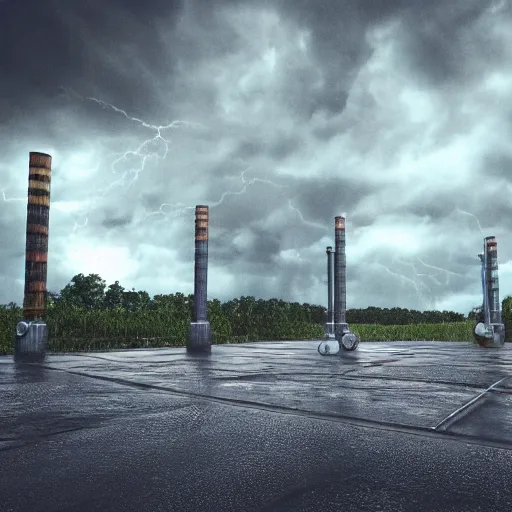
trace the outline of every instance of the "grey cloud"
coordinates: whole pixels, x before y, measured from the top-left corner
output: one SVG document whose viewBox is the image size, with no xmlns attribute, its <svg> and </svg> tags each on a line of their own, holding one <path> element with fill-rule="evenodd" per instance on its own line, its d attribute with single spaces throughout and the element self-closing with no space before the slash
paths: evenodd
<svg viewBox="0 0 512 512">
<path fill-rule="evenodd" d="M 492 153 L 485 156 L 482 163 L 482 177 L 487 179 L 492 178 L 496 178 L 504 180 L 512 184 L 512 154 L 494 154 Z"/>
<path fill-rule="evenodd" d="M 496 2 L 473 0 L 451 3 L 449 10 L 442 4 L 436 5 L 422 16 L 418 16 L 421 10 L 409 10 L 402 25 L 405 31 L 399 43 L 404 59 L 409 62 L 418 78 L 430 85 L 447 85 L 455 83 L 468 85 L 468 81 L 472 82 L 481 80 L 483 70 L 491 64 L 500 64 L 506 57 L 503 46 L 492 43 L 489 33 L 490 26 L 482 24 L 482 18 Z M 504 18 L 510 18 L 512 14 L 510 5 L 503 4 L 505 8 L 497 15 Z"/>
<path fill-rule="evenodd" d="M 317 222 L 324 222 L 329 229 L 333 226 L 333 218 L 338 215 L 350 211 L 358 204 L 361 199 L 377 189 L 378 188 L 370 183 L 356 186 L 346 179 L 342 177 L 338 178 L 329 178 L 321 180 L 300 180 L 300 170 L 298 170 L 298 176 L 293 184 L 295 191 L 295 196 L 292 201 L 292 205 L 299 208 L 303 212 L 307 219 Z M 351 221 L 357 222 L 357 218 L 352 216 Z"/>
<path fill-rule="evenodd" d="M 114 218 L 105 218 L 105 219 L 102 223 L 103 226 L 109 229 L 113 228 L 126 227 L 132 222 L 132 219 L 129 215 L 128 217 Z"/>
</svg>

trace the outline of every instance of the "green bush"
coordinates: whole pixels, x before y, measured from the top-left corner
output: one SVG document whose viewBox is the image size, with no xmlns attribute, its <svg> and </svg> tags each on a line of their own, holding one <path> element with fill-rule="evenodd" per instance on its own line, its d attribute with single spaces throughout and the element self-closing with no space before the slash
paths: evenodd
<svg viewBox="0 0 512 512">
<path fill-rule="evenodd" d="M 473 341 L 472 331 L 473 325 L 473 321 L 464 321 L 464 322 L 432 324 L 419 324 L 387 326 L 377 325 L 355 325 L 351 326 L 351 330 L 361 337 L 361 341 L 392 341 L 396 340 L 407 341 L 426 341 L 430 340 L 443 341 L 460 341 L 469 342 Z"/>
<path fill-rule="evenodd" d="M 503 299 L 502 304 L 502 321 L 505 326 L 505 341 L 512 341 L 512 296 L 508 296 Z"/>
</svg>

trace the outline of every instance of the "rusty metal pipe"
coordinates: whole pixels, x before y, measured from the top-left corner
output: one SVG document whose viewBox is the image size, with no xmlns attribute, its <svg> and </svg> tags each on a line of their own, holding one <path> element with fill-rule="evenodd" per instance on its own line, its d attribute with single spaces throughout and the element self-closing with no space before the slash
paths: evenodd
<svg viewBox="0 0 512 512">
<path fill-rule="evenodd" d="M 51 172 L 51 156 L 43 153 L 31 152 L 29 159 L 29 175 L 26 238 L 25 272 L 24 305 L 24 319 L 29 320 L 43 319 L 46 313 L 46 298 L 47 276 L 49 221 Z"/>
</svg>

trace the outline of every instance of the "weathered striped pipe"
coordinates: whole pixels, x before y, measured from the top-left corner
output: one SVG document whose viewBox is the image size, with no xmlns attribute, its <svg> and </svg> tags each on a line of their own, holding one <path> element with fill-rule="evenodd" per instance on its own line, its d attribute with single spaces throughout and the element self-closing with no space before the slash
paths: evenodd
<svg viewBox="0 0 512 512">
<path fill-rule="evenodd" d="M 209 217 L 208 206 L 198 205 L 196 208 L 195 233 L 195 266 L 194 289 L 194 313 L 193 320 L 194 322 L 207 320 L 207 281 L 208 259 L 208 225 Z"/>
<path fill-rule="evenodd" d="M 209 212 L 208 206 L 198 205 L 196 207 L 195 232 L 195 255 L 194 278 L 194 304 L 192 321 L 190 327 L 187 348 L 188 352 L 211 352 L 211 331 L 207 316 L 207 283 L 208 261 L 208 234 Z"/>
<path fill-rule="evenodd" d="M 346 266 L 345 243 L 345 218 L 338 215 L 335 219 L 335 243 L 334 266 L 334 321 L 335 325 L 346 323 Z"/>
<path fill-rule="evenodd" d="M 47 276 L 49 215 L 50 201 L 51 167 L 52 157 L 46 154 L 37 152 L 31 152 L 29 158 L 29 175 L 26 238 L 25 273 L 24 303 L 24 320 L 43 319 L 46 313 L 46 298 Z"/>
</svg>

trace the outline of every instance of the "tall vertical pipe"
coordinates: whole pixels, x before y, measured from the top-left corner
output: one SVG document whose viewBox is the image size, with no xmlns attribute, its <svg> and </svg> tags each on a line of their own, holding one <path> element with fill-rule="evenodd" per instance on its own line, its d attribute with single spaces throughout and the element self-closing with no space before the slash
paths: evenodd
<svg viewBox="0 0 512 512">
<path fill-rule="evenodd" d="M 46 298 L 49 220 L 51 171 L 52 156 L 43 153 L 35 152 L 30 152 L 26 235 L 25 274 L 23 309 L 23 319 L 16 325 L 14 350 L 16 360 L 39 360 L 45 357 L 48 332 L 47 326 L 43 320 L 46 314 Z"/>
<path fill-rule="evenodd" d="M 499 299 L 498 263 L 497 256 L 497 243 L 494 236 L 490 236 L 484 238 L 484 249 L 483 253 L 478 255 L 481 261 L 482 288 L 483 294 L 483 314 L 473 329 L 473 334 L 476 341 L 481 347 L 491 347 L 498 348 L 504 346 L 505 336 L 505 328 L 501 318 L 501 309 Z"/>
<path fill-rule="evenodd" d="M 196 208 L 195 231 L 195 267 L 194 290 L 194 315 L 193 320 L 194 322 L 207 320 L 207 278 L 208 256 L 208 227 L 209 215 L 208 206 L 198 205 Z"/>
<path fill-rule="evenodd" d="M 333 297 L 333 286 L 332 251 L 332 247 L 328 246 L 326 249 L 327 259 L 327 270 L 328 292 L 328 297 L 327 320 L 325 330 L 326 336 L 334 336 Z"/>
<path fill-rule="evenodd" d="M 345 218 L 338 215 L 335 219 L 335 244 L 334 265 L 335 269 L 334 276 L 334 322 L 336 326 L 346 323 L 346 265 L 345 242 Z"/>
<path fill-rule="evenodd" d="M 335 242 L 334 265 L 334 314 L 333 323 L 328 325 L 332 315 L 328 314 L 329 318 L 325 331 L 326 339 L 319 344 L 318 349 L 319 354 L 326 355 L 341 352 L 340 347 L 347 351 L 352 351 L 356 349 L 360 340 L 356 334 L 351 332 L 346 321 L 346 273 L 345 234 L 345 218 L 338 215 L 335 219 Z M 327 246 L 328 264 L 328 279 L 329 311 L 331 302 L 331 265 L 330 260 L 332 248 Z M 330 342 L 332 338 L 336 339 L 339 345 L 338 351 L 333 352 Z M 332 335 L 330 328 L 332 325 Z"/>
<path fill-rule="evenodd" d="M 46 313 L 46 297 L 47 275 L 48 247 L 50 195 L 51 171 L 51 156 L 43 153 L 31 152 L 29 158 L 29 172 L 27 218 L 26 236 L 25 275 L 24 302 L 24 319 L 29 320 L 43 319 Z"/>
<path fill-rule="evenodd" d="M 187 350 L 191 352 L 211 352 L 211 334 L 210 325 L 207 318 L 207 282 L 208 260 L 208 234 L 209 212 L 208 206 L 200 205 L 196 205 L 195 232 L 195 256 L 194 279 L 194 305 L 192 322 L 190 326 Z"/>
<path fill-rule="evenodd" d="M 482 295 L 483 299 L 482 304 L 482 309 L 481 314 L 483 317 L 483 322 L 489 323 L 489 318 L 487 300 L 486 296 L 487 294 L 487 284 L 486 274 L 487 276 L 486 267 L 485 246 L 484 249 L 484 253 L 478 254 L 478 256 L 481 262 L 481 273 Z"/>
<path fill-rule="evenodd" d="M 499 299 L 499 285 L 498 272 L 497 249 L 497 243 L 494 236 L 490 236 L 485 238 L 486 264 L 486 290 L 490 324 L 491 323 L 501 323 L 501 319 Z"/>
</svg>

